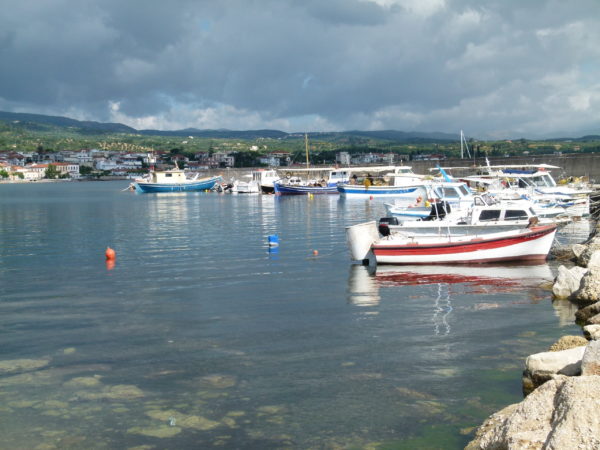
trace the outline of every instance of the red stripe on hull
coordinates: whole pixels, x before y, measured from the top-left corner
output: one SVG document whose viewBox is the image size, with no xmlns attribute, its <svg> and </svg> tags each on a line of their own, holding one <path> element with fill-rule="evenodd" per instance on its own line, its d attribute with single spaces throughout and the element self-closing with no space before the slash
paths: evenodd
<svg viewBox="0 0 600 450">
<path fill-rule="evenodd" d="M 524 261 L 541 263 L 547 260 L 547 254 L 536 254 L 534 255 L 526 255 L 514 257 L 508 257 L 488 258 L 473 260 L 460 260 L 446 261 L 416 262 L 413 261 L 409 262 L 382 262 L 378 261 L 377 264 L 384 265 L 434 265 L 463 264 L 467 265 L 503 262 L 522 262 Z"/>
<path fill-rule="evenodd" d="M 537 232 L 533 232 L 520 236 L 509 238 L 500 238 L 489 240 L 479 239 L 475 239 L 471 241 L 459 243 L 428 244 L 387 245 L 377 244 L 373 245 L 373 251 L 376 256 L 393 256 L 442 255 L 466 253 L 481 250 L 488 250 L 506 247 L 538 239 L 554 231 L 556 227 L 549 227 Z"/>
</svg>

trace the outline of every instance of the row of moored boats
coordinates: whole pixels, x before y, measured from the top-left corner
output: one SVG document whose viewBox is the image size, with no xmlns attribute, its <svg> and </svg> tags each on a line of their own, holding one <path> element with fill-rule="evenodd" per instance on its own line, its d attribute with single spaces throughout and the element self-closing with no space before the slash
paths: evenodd
<svg viewBox="0 0 600 450">
<path fill-rule="evenodd" d="M 387 217 L 348 227 L 347 236 L 352 258 L 359 261 L 386 264 L 473 263 L 505 261 L 538 261 L 546 259 L 558 228 L 590 213 L 590 186 L 584 183 L 556 183 L 549 170 L 558 167 L 541 164 L 525 166 L 487 166 L 473 167 L 475 174 L 453 179 L 448 173 L 452 168 L 437 168 L 436 176 L 415 174 L 409 166 L 381 166 L 287 170 L 283 172 L 273 169 L 257 170 L 247 175 L 245 180 L 232 180 L 225 184 L 221 177 L 189 178 L 182 170 L 151 171 L 148 177 L 136 180 L 133 185 L 138 192 L 165 192 L 216 189 L 220 191 L 241 194 L 273 193 L 277 195 L 304 195 L 337 194 L 345 198 L 384 199 Z"/>
</svg>

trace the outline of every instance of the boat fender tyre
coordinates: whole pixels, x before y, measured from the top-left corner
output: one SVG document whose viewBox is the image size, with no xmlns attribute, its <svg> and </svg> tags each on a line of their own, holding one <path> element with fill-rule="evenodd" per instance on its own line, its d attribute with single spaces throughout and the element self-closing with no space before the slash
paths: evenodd
<svg viewBox="0 0 600 450">
<path fill-rule="evenodd" d="M 286 178 L 289 178 L 287 179 L 291 178 L 291 174 L 292 176 L 291 172 L 286 172 L 286 175 L 285 173 Z"/>
</svg>

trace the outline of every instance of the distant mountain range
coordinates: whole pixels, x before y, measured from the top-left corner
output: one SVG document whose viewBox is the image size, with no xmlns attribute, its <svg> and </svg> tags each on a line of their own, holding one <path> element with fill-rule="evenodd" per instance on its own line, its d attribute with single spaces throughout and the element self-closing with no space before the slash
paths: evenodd
<svg viewBox="0 0 600 450">
<path fill-rule="evenodd" d="M 152 136 L 177 136 L 184 137 L 189 136 L 219 139 L 238 139 L 253 140 L 261 138 L 278 139 L 302 138 L 304 133 L 289 133 L 277 130 L 264 129 L 260 130 L 247 130 L 243 131 L 222 129 L 215 130 L 190 128 L 179 130 L 166 131 L 160 130 L 137 130 L 121 123 L 106 123 L 91 121 L 81 121 L 65 117 L 36 114 L 4 112 L 0 111 L 0 120 L 17 128 L 33 131 L 57 131 L 61 128 L 74 132 L 85 134 L 100 134 L 117 133 L 138 134 Z M 396 142 L 451 142 L 459 140 L 459 135 L 436 132 L 429 133 L 423 132 L 405 132 L 393 130 L 373 131 L 366 131 L 353 130 L 340 132 L 308 132 L 309 137 L 324 140 L 337 140 L 357 138 L 381 140 Z"/>
<path fill-rule="evenodd" d="M 121 123 L 106 123 L 91 121 L 81 121 L 65 117 L 36 114 L 4 112 L 0 111 L 0 122 L 4 122 L 16 128 L 39 132 L 56 132 L 64 129 L 69 131 L 88 135 L 93 134 L 108 134 L 121 133 L 154 136 L 178 136 L 182 137 L 191 136 L 203 138 L 254 140 L 261 138 L 272 139 L 297 139 L 303 137 L 303 133 L 289 133 L 277 130 L 250 130 L 242 131 L 222 129 L 215 130 L 190 128 L 186 129 L 169 131 L 153 130 L 137 130 Z M 460 141 L 459 135 L 439 132 L 406 132 L 394 130 L 370 131 L 351 130 L 339 132 L 307 132 L 310 138 L 329 141 L 338 141 L 358 139 L 369 139 L 400 143 L 444 143 Z M 556 138 L 552 140 L 568 140 L 579 141 L 600 140 L 600 135 L 589 135 L 578 138 Z"/>
</svg>

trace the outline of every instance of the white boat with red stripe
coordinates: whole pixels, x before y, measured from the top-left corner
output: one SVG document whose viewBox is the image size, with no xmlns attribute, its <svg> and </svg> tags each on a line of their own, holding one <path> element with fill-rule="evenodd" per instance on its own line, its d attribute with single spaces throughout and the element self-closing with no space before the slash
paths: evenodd
<svg viewBox="0 0 600 450">
<path fill-rule="evenodd" d="M 374 221 L 346 228 L 352 259 L 366 262 L 374 259 L 377 264 L 464 264 L 515 261 L 545 261 L 553 243 L 557 228 L 556 225 L 533 226 L 526 228 L 499 232 L 468 235 L 408 235 L 401 233 L 395 233 L 381 238 L 377 232 L 376 223 Z"/>
</svg>

